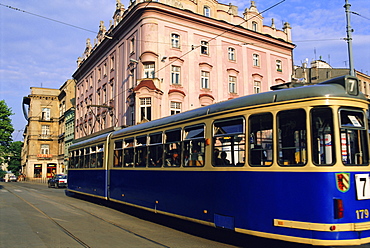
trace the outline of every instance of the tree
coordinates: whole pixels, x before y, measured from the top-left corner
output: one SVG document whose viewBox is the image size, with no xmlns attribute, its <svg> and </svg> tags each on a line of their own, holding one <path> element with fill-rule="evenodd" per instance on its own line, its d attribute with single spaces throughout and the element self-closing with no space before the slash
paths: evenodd
<svg viewBox="0 0 370 248">
<path fill-rule="evenodd" d="M 18 175 L 19 172 L 21 168 L 21 152 L 22 150 L 23 142 L 19 141 L 15 141 L 15 142 L 10 143 L 9 149 L 9 153 L 8 158 L 9 158 L 8 163 L 8 168 L 7 166 L 8 171 L 11 171 L 17 175 Z"/>
<path fill-rule="evenodd" d="M 7 105 L 4 100 L 0 100 L 0 164 L 5 162 L 3 160 L 8 158 L 9 149 L 12 139 L 12 134 L 14 130 L 13 125 L 12 127 L 10 116 L 13 115 L 10 108 Z"/>
</svg>

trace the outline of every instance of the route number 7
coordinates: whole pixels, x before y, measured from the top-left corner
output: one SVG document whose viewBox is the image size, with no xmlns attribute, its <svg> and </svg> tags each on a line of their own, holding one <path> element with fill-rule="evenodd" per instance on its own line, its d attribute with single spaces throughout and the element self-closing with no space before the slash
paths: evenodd
<svg viewBox="0 0 370 248">
<path fill-rule="evenodd" d="M 369 174 L 356 174 L 355 177 L 356 185 L 357 199 L 359 200 L 370 199 L 370 178 Z"/>
</svg>

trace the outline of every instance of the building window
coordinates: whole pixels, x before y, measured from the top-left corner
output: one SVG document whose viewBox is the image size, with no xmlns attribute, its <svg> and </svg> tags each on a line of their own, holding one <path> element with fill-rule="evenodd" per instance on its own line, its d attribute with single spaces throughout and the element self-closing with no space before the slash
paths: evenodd
<svg viewBox="0 0 370 248">
<path fill-rule="evenodd" d="M 100 105 L 101 105 L 101 92 L 100 87 L 97 91 L 97 104 Z"/>
<path fill-rule="evenodd" d="M 48 125 L 42 125 L 41 135 L 43 138 L 47 138 L 50 134 L 50 126 Z"/>
<path fill-rule="evenodd" d="M 211 16 L 211 11 L 210 7 L 206 6 L 204 6 L 204 16 L 209 17 Z"/>
<path fill-rule="evenodd" d="M 171 115 L 173 115 L 177 114 L 181 112 L 181 103 L 179 102 L 175 102 L 171 101 L 170 109 L 171 113 Z"/>
<path fill-rule="evenodd" d="M 180 35 L 173 33 L 171 35 L 171 42 L 172 48 L 180 48 Z"/>
<path fill-rule="evenodd" d="M 112 55 L 110 59 L 110 67 L 111 71 L 113 71 L 115 67 L 115 59 L 113 55 Z"/>
<path fill-rule="evenodd" d="M 229 76 L 229 93 L 236 93 L 236 80 L 237 80 L 235 76 Z"/>
<path fill-rule="evenodd" d="M 130 41 L 130 52 L 132 55 L 135 51 L 135 38 L 132 38 Z"/>
<path fill-rule="evenodd" d="M 153 63 L 147 63 L 145 64 L 144 65 L 144 78 L 154 78 L 155 76 L 155 64 Z"/>
<path fill-rule="evenodd" d="M 201 88 L 205 89 L 209 89 L 210 88 L 209 83 L 209 81 L 210 73 L 206 71 L 201 71 Z"/>
<path fill-rule="evenodd" d="M 103 104 L 107 103 L 107 93 L 106 84 L 104 84 L 102 88 L 103 94 Z"/>
<path fill-rule="evenodd" d="M 172 66 L 171 69 L 171 83 L 174 85 L 180 85 L 180 68 L 181 70 L 180 66 Z"/>
<path fill-rule="evenodd" d="M 130 74 L 129 78 L 130 84 L 129 82 L 130 87 L 135 87 L 136 83 L 135 76 L 135 69 L 131 69 L 133 70 L 130 70 Z"/>
<path fill-rule="evenodd" d="M 51 120 L 50 119 L 50 108 L 42 108 L 42 115 L 41 119 L 47 121 Z"/>
<path fill-rule="evenodd" d="M 201 54 L 208 55 L 209 53 L 209 43 L 206 41 L 201 41 Z"/>
<path fill-rule="evenodd" d="M 49 145 L 47 144 L 43 144 L 42 143 L 41 148 L 40 154 L 49 154 Z"/>
<path fill-rule="evenodd" d="M 236 60 L 235 55 L 235 49 L 231 47 L 229 47 L 228 50 L 228 54 L 229 60 L 234 61 Z"/>
<path fill-rule="evenodd" d="M 252 23 L 252 30 L 257 32 L 258 30 L 258 23 L 254 21 Z"/>
<path fill-rule="evenodd" d="M 107 75 L 107 63 L 104 63 L 103 68 L 103 77 L 106 77 Z"/>
<path fill-rule="evenodd" d="M 278 72 L 282 72 L 282 64 L 281 60 L 276 60 L 276 69 Z"/>
<path fill-rule="evenodd" d="M 253 90 L 255 94 L 258 93 L 262 92 L 261 91 L 261 82 L 259 81 L 254 81 L 254 85 Z"/>
<path fill-rule="evenodd" d="M 253 54 L 253 66 L 259 67 L 260 66 L 259 55 L 257 54 Z"/>
<path fill-rule="evenodd" d="M 141 116 L 140 119 L 141 121 L 146 120 L 150 121 L 151 119 L 151 98 L 140 98 L 140 112 Z"/>
<path fill-rule="evenodd" d="M 98 70 L 98 81 L 100 81 L 102 77 L 101 78 L 102 74 L 102 71 L 100 67 Z"/>
<path fill-rule="evenodd" d="M 235 61 L 236 60 L 235 55 L 235 49 L 230 47 L 228 49 L 228 59 L 232 61 Z"/>
</svg>

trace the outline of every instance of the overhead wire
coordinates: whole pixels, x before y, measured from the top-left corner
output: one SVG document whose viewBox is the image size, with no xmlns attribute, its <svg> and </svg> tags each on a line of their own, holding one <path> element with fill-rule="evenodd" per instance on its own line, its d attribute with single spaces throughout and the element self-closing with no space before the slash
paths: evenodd
<svg viewBox="0 0 370 248">
<path fill-rule="evenodd" d="M 97 32 L 84 28 L 71 24 L 61 21 L 51 18 L 47 17 L 37 14 L 27 11 L 14 7 L 0 3 L 0 6 L 3 6 L 11 9 L 14 10 L 28 14 L 35 16 L 55 22 L 72 27 L 83 30 L 89 32 L 95 33 Z"/>
</svg>

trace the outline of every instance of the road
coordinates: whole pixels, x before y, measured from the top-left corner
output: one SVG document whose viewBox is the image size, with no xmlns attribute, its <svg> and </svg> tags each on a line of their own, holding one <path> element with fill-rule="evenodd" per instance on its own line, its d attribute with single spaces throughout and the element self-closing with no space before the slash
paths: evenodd
<svg viewBox="0 0 370 248">
<path fill-rule="evenodd" d="M 166 247 L 191 248 L 204 247 L 221 248 L 244 247 L 291 247 L 298 248 L 311 246 L 287 243 L 282 241 L 274 241 L 238 234 L 196 224 L 116 204 L 103 205 L 99 202 L 91 202 L 84 199 L 66 196 L 63 189 L 48 188 L 44 184 L 19 183 L 8 183 L 0 182 L 0 247 L 66 247 L 70 248 L 79 247 L 95 247 L 99 248 L 110 247 L 128 247 L 132 248 L 149 247 Z"/>
</svg>

